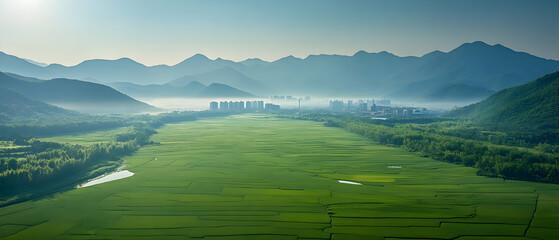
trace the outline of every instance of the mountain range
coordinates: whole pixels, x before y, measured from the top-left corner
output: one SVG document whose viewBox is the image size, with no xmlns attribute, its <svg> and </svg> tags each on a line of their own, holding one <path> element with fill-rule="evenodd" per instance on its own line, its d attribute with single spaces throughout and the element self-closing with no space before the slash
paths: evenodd
<svg viewBox="0 0 559 240">
<path fill-rule="evenodd" d="M 49 80 L 43 80 L 19 76 L 12 74 L 5 74 L 0 72 L 0 87 L 14 92 L 32 100 L 43 102 L 68 109 L 86 113 L 133 113 L 155 111 L 160 110 L 145 103 L 138 101 L 107 86 L 100 84 L 77 80 L 60 78 Z M 12 93 L 9 94 L 13 96 L 19 96 Z"/>
<path fill-rule="evenodd" d="M 457 100 L 477 101 L 499 90 L 526 83 L 540 76 L 559 70 L 559 61 L 541 58 L 525 53 L 515 51 L 499 44 L 491 45 L 479 41 L 463 44 L 449 52 L 435 51 L 420 57 L 400 57 L 387 52 L 371 53 L 360 51 L 351 56 L 337 55 L 311 55 L 303 59 L 290 56 L 271 62 L 267 62 L 260 59 L 249 59 L 239 62 L 221 59 L 212 60 L 199 53 L 175 65 L 146 66 L 128 58 L 123 58 L 116 60 L 88 60 L 74 66 L 63 66 L 55 63 L 42 67 L 20 58 L 0 52 L 0 71 L 10 72 L 26 76 L 46 79 L 64 77 L 102 83 L 126 82 L 137 85 L 162 85 L 180 79 L 187 82 L 196 81 L 203 84 L 219 83 L 260 96 L 275 94 L 290 95 L 307 95 L 331 97 L 389 97 L 394 99 L 440 101 Z M 130 92 L 122 90 L 127 94 L 134 94 Z"/>
<path fill-rule="evenodd" d="M 109 85 L 119 91 L 124 92 L 133 97 L 140 98 L 153 98 L 176 97 L 199 98 L 226 97 L 226 98 L 249 97 L 257 97 L 250 93 L 236 89 L 225 84 L 217 83 L 211 83 L 207 86 L 197 81 L 190 78 L 180 78 L 165 84 L 157 85 L 159 84 L 143 85 L 135 84 L 127 82 L 123 82 L 109 83 Z"/>
<path fill-rule="evenodd" d="M 18 122 L 19 123 L 26 122 L 33 119 L 41 119 L 42 121 L 74 116 L 79 115 L 78 113 L 38 101 L 27 97 L 19 93 L 6 88 L 0 87 L 0 123 Z"/>
</svg>

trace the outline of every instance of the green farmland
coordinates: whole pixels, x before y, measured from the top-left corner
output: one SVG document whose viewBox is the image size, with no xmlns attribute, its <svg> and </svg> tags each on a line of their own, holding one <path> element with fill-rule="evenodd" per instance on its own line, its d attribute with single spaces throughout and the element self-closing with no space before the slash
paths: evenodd
<svg viewBox="0 0 559 240">
<path fill-rule="evenodd" d="M 90 133 L 74 134 L 57 136 L 39 139 L 42 141 L 51 141 L 56 142 L 73 144 L 88 145 L 96 143 L 103 143 L 108 142 L 115 139 L 115 136 L 120 133 L 124 133 L 131 129 L 131 127 L 119 127 L 121 128 L 116 128 L 109 130 L 98 131 L 88 132 Z"/>
<path fill-rule="evenodd" d="M 242 115 L 165 125 L 151 139 L 160 143 L 143 147 L 133 155 L 124 158 L 128 170 L 136 174 L 132 177 L 84 188 L 75 189 L 33 201 L 29 201 L 0 208 L 0 238 L 5 239 L 212 239 L 220 240 L 239 239 L 537 239 L 556 239 L 559 234 L 559 185 L 498 179 L 476 176 L 474 169 L 423 158 L 402 149 L 376 145 L 363 137 L 337 128 L 328 128 L 317 122 L 273 118 L 265 115 Z M 62 138 L 67 141 L 74 137 L 83 142 L 86 135 Z M 96 142 L 102 140 L 98 132 L 91 139 Z M 363 185 L 341 183 L 337 180 L 355 182 Z"/>
</svg>

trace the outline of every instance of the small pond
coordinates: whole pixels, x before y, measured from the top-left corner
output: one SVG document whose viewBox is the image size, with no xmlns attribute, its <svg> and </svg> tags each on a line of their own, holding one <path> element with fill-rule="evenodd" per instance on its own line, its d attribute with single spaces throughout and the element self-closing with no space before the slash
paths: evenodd
<svg viewBox="0 0 559 240">
<path fill-rule="evenodd" d="M 120 170 L 115 172 L 103 175 L 89 180 L 84 183 L 77 186 L 76 188 L 82 188 L 91 186 L 99 184 L 113 181 L 133 176 L 135 174 L 134 173 L 127 170 Z"/>
</svg>

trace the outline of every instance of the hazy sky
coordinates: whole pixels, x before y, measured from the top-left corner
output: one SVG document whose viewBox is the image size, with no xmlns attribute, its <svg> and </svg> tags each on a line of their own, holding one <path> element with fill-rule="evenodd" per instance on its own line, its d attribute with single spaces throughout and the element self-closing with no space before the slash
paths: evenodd
<svg viewBox="0 0 559 240">
<path fill-rule="evenodd" d="M 0 0 L 0 50 L 6 53 L 47 63 L 60 63 L 66 65 L 74 65 L 84 60 L 93 58 L 114 59 L 127 56 L 146 65 L 165 64 L 175 64 L 197 53 L 201 53 L 213 59 L 218 57 L 235 60 L 257 57 L 266 60 L 274 60 L 289 55 L 304 57 L 310 54 L 336 54 L 351 55 L 360 50 L 371 52 L 388 51 L 400 56 L 419 56 L 434 50 L 449 51 L 463 43 L 479 40 L 492 44 L 499 43 L 518 51 L 524 51 L 544 58 L 559 59 L 559 1 L 471 0 L 458 1 L 438 0 L 426 1 L 412 0 L 408 1 L 294 0 L 215 1 L 111 0 Z"/>
</svg>

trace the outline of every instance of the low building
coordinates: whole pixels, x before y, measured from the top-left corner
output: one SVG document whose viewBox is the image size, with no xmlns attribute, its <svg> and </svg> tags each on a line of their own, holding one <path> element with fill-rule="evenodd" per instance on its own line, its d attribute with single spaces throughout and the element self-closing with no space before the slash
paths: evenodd
<svg viewBox="0 0 559 240">
<path fill-rule="evenodd" d="M 270 103 L 266 103 L 268 104 L 265 104 L 265 110 L 271 111 L 280 110 L 280 106 L 275 104 Z"/>
</svg>

